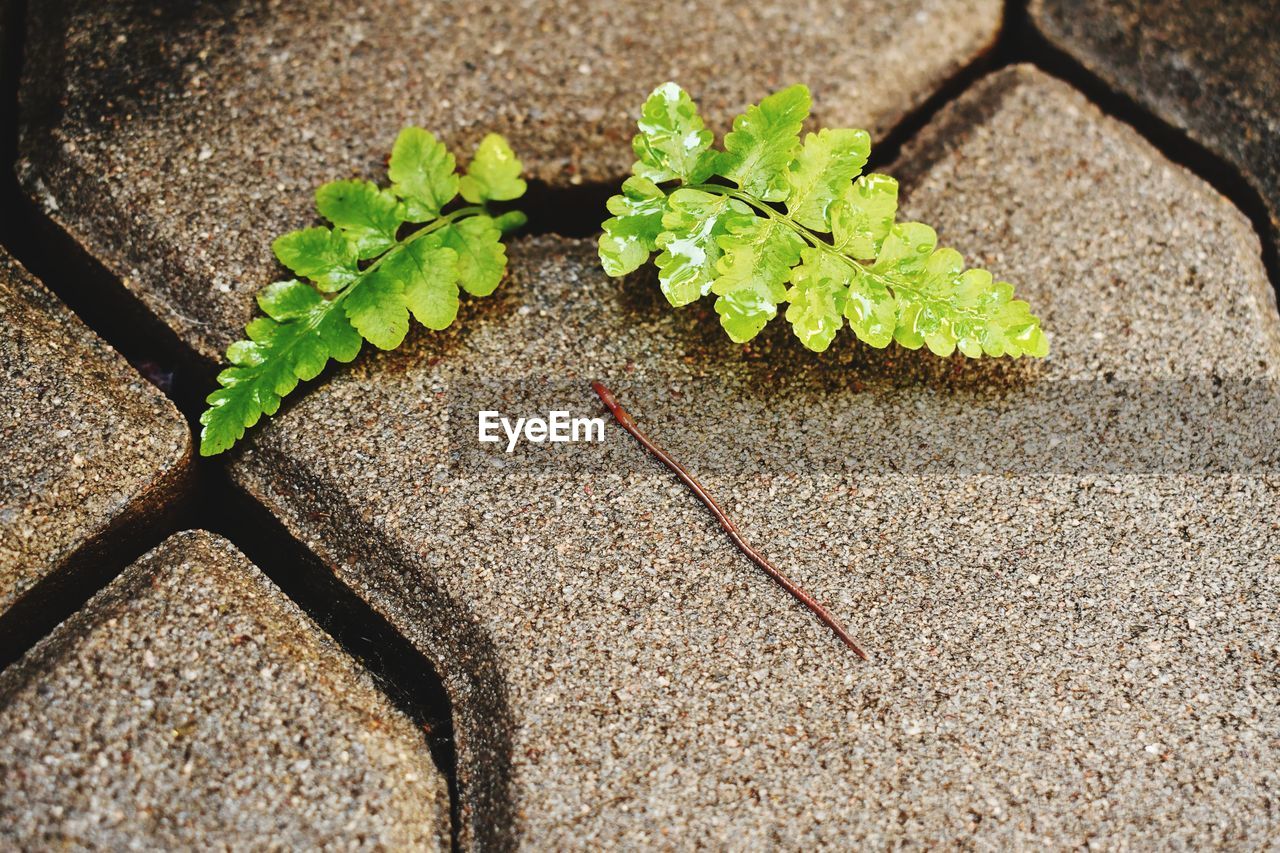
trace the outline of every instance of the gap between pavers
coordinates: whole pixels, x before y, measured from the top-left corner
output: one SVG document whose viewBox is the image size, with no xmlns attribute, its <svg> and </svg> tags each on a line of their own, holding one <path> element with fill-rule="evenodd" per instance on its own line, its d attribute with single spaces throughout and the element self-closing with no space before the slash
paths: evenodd
<svg viewBox="0 0 1280 853">
<path fill-rule="evenodd" d="M 869 1 L 735 4 L 724 0 L 584 5 L 563 0 L 530 6 L 511 0 L 488 4 L 483 15 L 464 14 L 446 3 L 366 2 L 358 12 L 322 4 L 247 2 L 152 13 L 124 0 L 63 0 L 31 7 L 28 69 L 22 92 L 22 182 L 33 199 L 205 359 L 216 360 L 255 312 L 253 294 L 279 272 L 268 247 L 273 236 L 311 223 L 313 190 L 326 179 L 377 175 L 399 128 L 413 122 L 436 132 L 464 159 L 484 133 L 507 134 L 533 177 L 557 187 L 616 179 L 630 167 L 635 117 L 650 87 L 676 79 L 699 97 L 714 128 L 721 133 L 740 108 L 789 83 L 808 82 L 815 90 L 815 118 L 824 125 L 865 126 L 878 137 L 994 43 L 1002 20 L 999 0 L 914 0 L 889 6 Z"/>
<path fill-rule="evenodd" d="M 150 847 L 337 846 L 346 849 L 449 849 L 449 795 L 419 730 L 383 696 L 371 678 L 228 542 L 199 530 L 175 535 L 132 566 L 0 677 L 0 841 L 21 849 L 54 846 L 121 848 L 144 843 Z"/>
<path fill-rule="evenodd" d="M 1032 0 L 1027 17 L 1050 43 L 1082 64 L 1091 73 L 1223 159 L 1255 189 L 1266 208 L 1273 261 L 1280 248 L 1280 156 L 1280 97 L 1280 64 L 1273 60 L 1280 41 L 1280 4 L 1272 0 L 1236 3 L 1207 3 L 1189 0 L 1149 3 L 1128 0 Z"/>
<path fill-rule="evenodd" d="M 1223 470 L 1203 473 L 1175 460 L 1111 471 L 1073 457 L 1026 457 L 987 421 L 1001 411 L 1019 425 L 1105 422 L 1115 404 L 1111 383 L 1157 389 L 1134 410 L 1136 438 L 1173 422 L 1159 389 L 1277 379 L 1280 337 L 1275 305 L 1249 224 L 1228 202 L 1064 84 L 1022 66 L 993 75 L 943 111 L 902 156 L 906 213 L 937 225 L 944 241 L 1013 282 L 1043 317 L 1055 349 L 1044 363 L 967 363 L 842 341 L 821 358 L 804 353 L 780 322 L 747 350 L 725 341 L 708 306 L 672 312 L 643 275 L 620 283 L 600 274 L 591 242 L 541 238 L 513 244 L 510 279 L 445 334 L 416 334 L 401 352 L 368 354 L 254 435 L 232 473 L 354 589 L 438 664 L 454 699 L 465 843 L 572 847 L 682 845 L 1084 844 L 1101 835 L 1120 843 L 1258 844 L 1278 831 L 1265 792 L 1275 787 L 1280 699 L 1269 669 L 1278 647 L 1275 441 L 1218 446 Z M 703 477 L 752 541 L 834 609 L 874 654 L 865 666 L 738 555 L 691 497 L 621 432 L 548 462 L 469 455 L 455 420 L 486 394 L 514 406 L 555 401 L 578 412 L 598 411 L 586 382 L 608 379 L 649 430 Z M 914 460 L 894 446 L 896 424 L 935 423 L 963 462 Z M 1094 388 L 1064 411 L 1061 388 Z M 986 474 L 972 459 L 993 452 L 996 471 Z M 507 805 L 513 824 L 487 821 Z"/>
<path fill-rule="evenodd" d="M 5 252 L 0 249 L 0 438 L 4 447 L 4 464 L 0 472 L 0 647 L 6 651 L 27 645 L 49 610 L 57 611 L 66 598 L 81 600 L 108 578 L 104 567 L 119 553 L 121 541 L 153 527 L 169 512 L 188 479 L 192 450 L 189 427 L 169 400 L 147 382 Z"/>
</svg>

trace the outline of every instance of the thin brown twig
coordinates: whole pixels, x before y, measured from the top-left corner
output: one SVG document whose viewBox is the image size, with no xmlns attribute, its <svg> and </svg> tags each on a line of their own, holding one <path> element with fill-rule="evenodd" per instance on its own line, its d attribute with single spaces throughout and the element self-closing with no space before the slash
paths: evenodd
<svg viewBox="0 0 1280 853">
<path fill-rule="evenodd" d="M 744 540 L 737 528 L 707 491 L 683 466 L 655 444 L 639 429 L 631 415 L 621 406 L 612 392 L 602 383 L 597 381 L 590 385 L 622 428 L 631 434 L 646 450 L 660 461 L 678 477 L 712 513 L 731 540 L 746 556 L 836 633 L 838 637 L 864 661 L 869 659 L 866 654 L 832 615 L 814 598 L 775 567 Z"/>
</svg>

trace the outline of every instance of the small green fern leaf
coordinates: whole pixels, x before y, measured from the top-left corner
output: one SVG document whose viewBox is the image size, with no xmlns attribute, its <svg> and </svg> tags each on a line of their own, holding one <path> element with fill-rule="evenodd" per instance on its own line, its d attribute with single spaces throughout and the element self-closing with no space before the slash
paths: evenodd
<svg viewBox="0 0 1280 853">
<path fill-rule="evenodd" d="M 1012 286 L 979 269 L 966 269 L 958 251 L 937 248 L 937 235 L 926 224 L 896 222 L 898 186 L 894 178 L 879 174 L 859 175 L 871 152 L 866 131 L 849 129 L 821 130 L 799 138 L 811 104 L 807 87 L 796 85 L 769 96 L 735 119 L 719 153 L 690 96 L 673 83 L 665 83 L 646 102 L 633 146 L 639 158 L 621 194 L 611 198 L 598 248 L 605 273 L 616 277 L 636 270 L 656 249 L 659 285 L 672 306 L 683 306 L 714 292 L 721 324 L 734 342 L 749 342 L 788 302 L 784 316 L 803 345 L 819 353 L 830 346 L 846 321 L 859 340 L 878 348 L 894 343 L 947 356 L 958 350 L 966 356 L 1046 356 L 1049 342 L 1027 303 L 1014 299 Z"/>
<path fill-rule="evenodd" d="M 727 334 L 737 343 L 749 342 L 777 314 L 777 306 L 786 299 L 786 282 L 805 244 L 798 234 L 776 220 L 761 219 L 748 212 L 732 218 L 727 227 L 728 233 L 717 240 L 724 252 L 717 264 L 718 278 L 712 283 L 712 292 L 717 295 L 715 309 Z"/>
<path fill-rule="evenodd" d="M 725 150 L 717 160 L 716 173 L 736 183 L 742 191 L 763 201 L 782 202 L 789 197 L 789 166 L 800 150 L 799 132 L 809 112 L 811 100 L 807 86 L 795 85 L 767 97 L 758 104 L 750 107 L 733 121 L 733 129 L 725 136 Z"/>
<path fill-rule="evenodd" d="M 333 225 L 307 228 L 284 235 L 273 242 L 275 257 L 299 278 L 275 283 L 260 291 L 257 302 L 264 313 L 246 326 L 247 339 L 232 344 L 226 353 L 231 365 L 218 375 L 219 388 L 207 397 L 208 409 L 201 415 L 201 455 L 225 452 L 265 415 L 271 416 L 298 383 L 318 377 L 330 360 L 347 363 L 357 356 L 365 340 L 382 350 L 396 348 L 408 333 L 410 316 L 434 331 L 449 327 L 457 316 L 460 288 L 475 296 L 486 296 L 498 286 L 507 265 L 502 236 L 526 221 L 518 210 L 491 216 L 486 203 L 516 199 L 525 191 L 521 165 L 503 138 L 491 134 L 482 141 L 464 177 L 457 174 L 455 158 L 430 132 L 408 127 L 397 137 L 389 164 L 390 190 L 368 181 L 348 180 L 324 184 L 316 193 L 317 210 Z M 472 204 L 444 212 L 460 192 Z M 407 223 L 418 227 L 401 237 Z"/>
<path fill-rule="evenodd" d="M 672 82 L 656 88 L 643 105 L 638 134 L 633 138 L 633 149 L 638 159 L 633 166 L 633 174 L 656 183 L 674 179 L 697 183 L 711 176 L 717 154 L 710 149 L 714 134 L 707 130 L 690 96 Z"/>
<path fill-rule="evenodd" d="M 633 175 L 622 184 L 622 194 L 608 199 L 607 208 L 614 216 L 603 223 L 603 234 L 599 242 L 599 255 L 604 268 L 610 276 L 621 276 L 633 271 L 648 261 L 653 251 L 657 250 L 657 237 L 663 231 L 662 219 L 669 209 L 666 193 L 649 179 Z"/>
</svg>

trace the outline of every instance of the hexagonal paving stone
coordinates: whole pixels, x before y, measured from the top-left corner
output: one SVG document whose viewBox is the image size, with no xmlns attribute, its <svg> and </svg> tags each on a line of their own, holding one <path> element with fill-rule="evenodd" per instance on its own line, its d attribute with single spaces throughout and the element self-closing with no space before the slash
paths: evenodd
<svg viewBox="0 0 1280 853">
<path fill-rule="evenodd" d="M 1093 73 L 1224 158 L 1243 173 L 1260 194 L 1270 213 L 1273 237 L 1280 232 L 1280 65 L 1274 58 L 1280 38 L 1280 2 L 1273 0 L 1234 0 L 1217 3 L 1177 0 L 1156 3 L 1128 0 L 1032 0 L 1029 13 L 1036 26 L 1052 43 L 1077 58 Z"/>
<path fill-rule="evenodd" d="M 15 632 L 47 601 L 74 589 L 78 568 L 104 539 L 122 532 L 149 513 L 162 512 L 180 488 L 191 454 L 190 430 L 171 402 L 137 373 L 4 251 L 0 251 L 0 639 L 0 646 L 14 642 Z"/>
<path fill-rule="evenodd" d="M 372 680 L 227 541 L 199 531 L 175 535 L 130 568 L 0 678 L 0 842 L 20 848 L 312 848 L 331 845 L 347 849 L 448 849 L 449 841 L 448 793 L 420 731 L 379 692 Z"/>
<path fill-rule="evenodd" d="M 298 4 L 263 0 L 184 7 L 86 0 L 33 6 L 29 74 L 24 85 L 23 178 L 32 195 L 203 356 L 217 357 L 253 313 L 252 293 L 279 274 L 268 248 L 273 236 L 312 222 L 312 190 L 326 179 L 378 172 L 398 129 L 414 122 L 434 131 L 465 157 L 486 131 L 506 133 L 534 176 L 557 185 L 618 179 L 634 160 L 629 144 L 639 106 L 653 85 L 675 78 L 699 96 L 716 130 L 723 131 L 734 112 L 780 86 L 803 80 L 815 88 L 816 114 L 825 124 L 854 124 L 882 132 L 993 43 L 1001 21 L 998 0 L 918 0 L 888 5 L 869 1 L 737 4 L 720 0 L 610 4 L 496 2 L 469 9 L 448 3 Z"/>
<path fill-rule="evenodd" d="M 1022 67 L 991 77 L 941 114 L 896 168 L 907 180 L 906 213 L 936 224 L 944 240 L 1018 285 L 1051 330 L 1054 351 L 1041 363 L 972 362 L 859 346 L 848 332 L 822 357 L 804 351 L 779 321 L 745 350 L 725 339 L 708 304 L 673 312 L 645 276 L 619 282 L 601 275 L 591 242 L 541 238 L 514 244 L 510 280 L 445 334 L 416 334 L 401 352 L 363 357 L 254 435 L 233 473 L 396 627 L 439 663 L 454 700 L 465 838 L 485 844 L 515 839 L 540 848 L 694 846 L 1079 845 L 1090 842 L 1259 845 L 1275 835 L 1280 699 L 1276 682 L 1280 486 L 1276 439 L 1223 421 L 1215 437 L 1198 430 L 1214 416 L 1192 410 L 1203 390 L 1235 393 L 1280 368 L 1280 326 L 1249 223 L 1218 195 L 1062 83 Z M 599 444 L 542 445 L 511 455 L 477 448 L 477 406 L 525 416 L 550 407 L 601 413 L 586 384 L 606 378 L 654 437 L 697 472 L 752 541 L 831 607 L 872 652 L 865 665 L 737 552 L 690 494 L 616 427 Z M 1198 471 L 1175 453 L 1213 438 L 1218 469 Z M 1052 449 L 1087 429 L 1089 439 L 1069 454 Z M 1171 452 L 1134 465 L 1137 449 L 1166 446 Z"/>
</svg>

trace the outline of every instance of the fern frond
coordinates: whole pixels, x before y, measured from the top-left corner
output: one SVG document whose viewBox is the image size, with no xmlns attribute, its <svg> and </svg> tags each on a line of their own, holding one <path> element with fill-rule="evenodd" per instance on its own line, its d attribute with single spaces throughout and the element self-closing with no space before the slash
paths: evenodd
<svg viewBox="0 0 1280 853">
<path fill-rule="evenodd" d="M 455 157 L 431 134 L 418 128 L 405 128 L 395 142 L 389 164 L 390 189 L 384 189 L 369 181 L 347 180 L 324 184 L 316 193 L 317 210 L 333 227 L 316 226 L 286 234 L 272 242 L 277 259 L 299 278 L 272 284 L 258 294 L 258 303 L 265 314 L 246 326 L 247 339 L 231 344 L 226 355 L 232 366 L 218 374 L 219 388 L 207 397 L 208 409 L 201 415 L 201 455 L 213 455 L 229 449 L 264 415 L 273 415 L 299 382 L 316 378 L 330 361 L 349 362 L 357 356 L 365 340 L 381 349 L 395 349 L 408 333 L 410 316 L 434 331 L 449 327 L 457 316 L 460 288 L 475 296 L 486 296 L 498 286 L 507 265 L 502 235 L 526 221 L 518 210 L 491 217 L 485 204 L 519 197 L 525 190 L 520 164 L 503 138 L 492 134 L 483 139 L 464 176 L 457 175 Z M 444 212 L 460 192 L 472 204 Z M 401 237 L 407 223 L 418 227 Z"/>
<path fill-rule="evenodd" d="M 734 120 L 723 151 L 717 153 L 691 98 L 672 82 L 657 88 L 646 103 L 634 147 L 640 158 L 620 195 L 612 197 L 599 248 L 606 274 L 625 275 L 642 265 L 656 249 L 661 291 L 677 308 L 714 292 L 722 326 L 734 342 L 748 342 L 777 314 L 780 303 L 789 303 L 784 315 L 803 345 L 819 353 L 829 347 L 846 320 L 857 338 L 872 346 L 926 347 L 944 357 L 958 350 L 968 357 L 1047 355 L 1048 341 L 1027 303 L 1014 299 L 1012 286 L 979 269 L 966 269 L 958 251 L 938 248 L 935 231 L 920 223 L 896 223 L 898 183 L 886 174 L 859 175 L 870 154 L 869 136 L 862 130 L 834 129 L 798 136 L 811 104 L 807 87 L 793 86 L 771 95 Z"/>
</svg>

